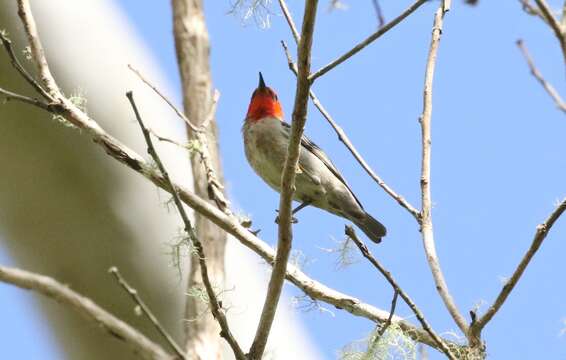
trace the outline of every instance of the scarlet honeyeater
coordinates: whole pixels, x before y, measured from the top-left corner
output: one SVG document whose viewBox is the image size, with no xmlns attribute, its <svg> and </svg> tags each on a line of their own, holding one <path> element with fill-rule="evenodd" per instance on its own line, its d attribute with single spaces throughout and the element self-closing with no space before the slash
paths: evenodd
<svg viewBox="0 0 566 360">
<path fill-rule="evenodd" d="M 379 243 L 382 237 L 386 235 L 386 228 L 378 221 L 366 212 L 360 202 L 329 158 L 319 147 L 304 135 L 301 140 L 301 146 L 295 184 L 294 200 L 302 203 L 292 212 L 294 213 L 306 206 L 312 205 L 349 220 L 358 226 L 372 241 Z M 243 133 L 246 157 L 254 171 L 272 188 L 280 192 L 282 171 L 287 153 L 291 129 L 290 125 L 283 121 L 283 113 L 281 105 L 274 90 L 266 86 L 261 73 L 259 73 L 259 85 L 253 93 L 244 124 L 242 129 Z"/>
</svg>

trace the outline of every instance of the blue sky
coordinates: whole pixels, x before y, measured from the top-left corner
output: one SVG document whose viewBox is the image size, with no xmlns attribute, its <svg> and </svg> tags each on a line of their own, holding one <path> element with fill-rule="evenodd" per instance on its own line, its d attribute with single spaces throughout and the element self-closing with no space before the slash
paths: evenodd
<svg viewBox="0 0 566 360">
<path fill-rule="evenodd" d="M 532 240 L 535 227 L 553 210 L 555 201 L 566 196 L 566 161 L 563 155 L 566 120 L 531 75 L 514 42 L 523 37 L 541 72 L 565 95 L 564 66 L 558 45 L 550 30 L 540 21 L 523 13 L 517 1 L 481 1 L 477 7 L 465 6 L 457 0 L 446 18 L 435 78 L 432 129 L 432 166 L 433 216 L 438 253 L 449 286 L 461 311 L 465 313 L 479 303 L 481 314 L 496 296 L 505 277 L 509 276 Z M 422 110 L 422 84 L 434 10 L 439 6 L 437 1 L 424 5 L 406 21 L 354 57 L 315 82 L 313 89 L 376 172 L 414 205 L 419 207 L 420 128 L 417 120 Z M 210 32 L 212 69 L 215 86 L 223 93 L 218 108 L 221 150 L 229 194 L 239 210 L 250 215 L 266 241 L 276 244 L 276 228 L 273 222 L 279 196 L 259 180 L 245 161 L 240 130 L 251 93 L 257 84 L 257 71 L 262 71 L 267 83 L 277 90 L 289 120 L 294 94 L 294 76 L 289 72 L 279 41 L 284 39 L 292 46 L 292 37 L 275 3 L 271 5 L 271 28 L 262 30 L 254 21 L 243 22 L 240 16 L 229 15 L 230 1 L 209 1 L 206 8 L 207 24 Z M 566 336 L 560 336 L 566 317 L 566 289 L 563 284 L 566 218 L 557 223 L 505 305 L 483 332 L 491 359 L 566 359 Z M 420 235 L 413 218 L 386 195 L 358 166 L 314 107 L 310 107 L 306 133 L 331 156 L 368 211 L 388 226 L 389 234 L 381 245 L 370 248 L 417 303 L 436 331 L 445 335 L 457 329 L 438 298 L 424 255 Z M 299 214 L 294 246 L 311 259 L 304 271 L 329 285 L 387 310 L 393 292 L 381 276 L 362 261 L 341 271 L 335 268 L 336 257 L 321 249 L 335 247 L 335 239 L 342 239 L 344 221 L 318 209 L 306 209 Z M 348 10 L 327 12 L 328 1 L 321 1 L 313 47 L 313 70 L 327 63 L 376 29 L 376 20 L 371 1 L 345 0 Z M 157 59 L 169 81 L 179 90 L 168 3 L 117 0 Z M 370 333 L 372 323 L 331 308 L 336 317 L 314 311 L 300 315 L 326 359 L 334 359 L 339 348 Z M 380 1 L 388 21 L 405 8 L 411 1 Z M 0 304 L 6 301 L 18 311 L 21 293 L 2 285 L 0 289 Z M 24 333 L 47 334 L 46 329 L 30 318 L 30 322 L 20 322 Z M 295 19 L 299 22 L 303 1 L 288 0 Z M 413 319 L 410 310 L 400 302 L 396 313 Z M 37 336 L 50 351 L 56 351 L 45 336 Z M 290 286 L 286 287 L 291 294 L 301 294 Z M 430 350 L 431 359 L 443 358 Z M 559 9 L 558 0 L 550 4 Z"/>
</svg>

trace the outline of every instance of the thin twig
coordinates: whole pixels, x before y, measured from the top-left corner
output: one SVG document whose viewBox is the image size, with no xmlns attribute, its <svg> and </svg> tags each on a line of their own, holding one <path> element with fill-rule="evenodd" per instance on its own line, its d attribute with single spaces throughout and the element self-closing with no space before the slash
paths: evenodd
<svg viewBox="0 0 566 360">
<path fill-rule="evenodd" d="M 19 61 L 12 47 L 11 40 L 0 30 L 0 41 L 2 41 L 3 46 L 9 57 L 12 65 L 32 87 L 43 97 L 47 100 L 53 101 L 52 97 L 49 94 L 25 69 Z"/>
<path fill-rule="evenodd" d="M 251 360 L 258 360 L 262 358 L 278 304 L 284 282 L 286 269 L 292 243 L 292 204 L 297 166 L 300 154 L 300 145 L 306 119 L 310 83 L 308 77 L 310 70 L 311 51 L 318 0 L 306 0 L 303 21 L 298 49 L 298 73 L 290 136 L 286 159 L 283 168 L 279 209 L 279 220 L 277 253 L 257 331 L 250 350 L 249 356 Z"/>
<path fill-rule="evenodd" d="M 505 302 L 519 280 L 532 259 L 542 244 L 544 240 L 555 223 L 566 210 L 566 198 L 562 200 L 562 201 L 544 222 L 536 227 L 536 231 L 532 242 L 529 248 L 523 257 L 509 280 L 505 284 L 492 305 L 488 309 L 484 315 L 475 321 L 473 326 L 470 328 L 470 332 L 475 336 L 479 338 L 482 330 L 498 311 Z"/>
<path fill-rule="evenodd" d="M 130 90 L 126 95 L 131 104 L 137 119 L 139 125 L 142 130 L 148 148 L 148 152 L 153 158 L 171 191 L 174 201 L 185 226 L 185 230 L 198 254 L 198 258 L 203 281 L 210 303 L 212 312 L 221 328 L 221 336 L 226 340 L 233 350 L 236 359 L 241 360 L 246 360 L 244 353 L 230 331 L 227 320 L 218 300 L 215 293 L 208 275 L 208 270 L 204 250 L 201 242 L 197 237 L 193 227 L 183 206 L 177 190 L 154 147 L 151 136 L 142 119 L 133 97 L 133 94 Z"/>
<path fill-rule="evenodd" d="M 313 90 L 309 90 L 309 95 L 312 101 L 315 106 L 335 131 L 339 139 L 346 147 L 360 165 L 373 180 L 389 195 L 400 205 L 408 211 L 420 224 L 420 212 L 413 206 L 402 196 L 395 192 L 390 186 L 385 183 L 379 175 L 377 175 L 357 150 L 344 131 L 329 114 L 315 94 Z M 283 41 L 281 42 L 287 58 L 289 69 L 297 76 L 297 68 L 291 57 L 288 49 L 286 43 Z"/>
<path fill-rule="evenodd" d="M 40 108 L 44 110 L 49 110 L 49 105 L 40 100 L 23 95 L 11 92 L 11 91 L 0 88 L 0 96 L 4 97 L 7 100 L 14 100 L 30 104 Z"/>
<path fill-rule="evenodd" d="M 554 101 L 556 105 L 561 111 L 566 112 L 566 105 L 557 91 L 550 83 L 546 81 L 542 75 L 536 67 L 532 58 L 529 53 L 523 41 L 520 39 L 515 42 L 521 51 L 527 63 L 531 73 L 537 80 Z"/>
<path fill-rule="evenodd" d="M 421 231 L 426 258 L 432 273 L 435 282 L 436 288 L 446 307 L 454 320 L 463 333 L 467 335 L 467 322 L 458 309 L 449 291 L 448 287 L 441 269 L 435 246 L 431 212 L 432 206 L 430 183 L 431 141 L 432 94 L 435 67 L 438 48 L 442 32 L 443 18 L 445 13 L 443 9 L 445 5 L 441 4 L 435 14 L 432 32 L 432 37 L 429 50 L 425 74 L 423 97 L 423 111 L 420 120 L 422 135 L 422 153 L 421 188 L 422 211 L 421 212 Z"/>
<path fill-rule="evenodd" d="M 153 342 L 140 332 L 102 308 L 90 299 L 79 294 L 69 288 L 69 286 L 62 284 L 50 277 L 15 268 L 0 266 L 0 281 L 11 284 L 23 289 L 32 290 L 55 300 L 63 305 L 72 309 L 114 337 L 124 342 L 133 348 L 135 352 L 145 359 L 171 359 L 172 355 L 168 354 L 161 346 Z"/>
<path fill-rule="evenodd" d="M 180 142 L 164 136 L 157 133 L 154 129 L 148 128 L 148 131 L 158 140 L 162 142 L 166 142 L 169 143 L 186 150 L 190 148 L 190 144 L 184 144 Z"/>
<path fill-rule="evenodd" d="M 173 110 L 193 131 L 194 135 L 200 146 L 196 149 L 200 154 L 202 163 L 205 168 L 208 186 L 208 194 L 210 199 L 214 200 L 217 206 L 226 213 L 230 213 L 229 204 L 222 191 L 223 187 L 221 183 L 218 179 L 210 158 L 208 148 L 208 143 L 206 135 L 206 130 L 215 115 L 217 104 L 221 93 L 215 89 L 209 111 L 201 126 L 194 125 L 184 113 L 177 108 L 159 89 L 143 76 L 140 71 L 135 68 L 131 65 L 127 67 L 133 72 L 162 99 L 170 106 Z"/>
<path fill-rule="evenodd" d="M 56 82 L 49 69 L 42 44 L 40 42 L 36 24 L 32 13 L 30 4 L 28 0 L 18 0 L 18 14 L 23 24 L 34 60 L 39 72 L 41 81 L 49 94 L 53 100 L 57 99 L 61 94 Z"/>
<path fill-rule="evenodd" d="M 378 21 L 378 29 L 383 27 L 385 23 L 385 20 L 382 9 L 380 5 L 379 0 L 372 0 L 373 5 Z"/>
<path fill-rule="evenodd" d="M 128 68 L 135 74 L 149 87 L 169 105 L 177 115 L 179 117 L 195 132 L 201 131 L 200 127 L 196 126 L 167 98 L 161 91 L 142 75 L 140 71 L 135 68 L 130 64 L 128 64 Z"/>
<path fill-rule="evenodd" d="M 336 59 L 309 76 L 309 81 L 312 82 L 345 61 L 393 28 L 421 6 L 429 0 L 418 0 L 397 17 L 386 24 L 371 35 L 359 43 L 350 50 Z"/>
<path fill-rule="evenodd" d="M 300 35 L 298 31 L 285 1 L 286 0 L 279 0 L 280 7 L 288 24 L 290 28 L 296 44 L 299 44 L 300 40 Z"/>
<path fill-rule="evenodd" d="M 390 315 L 385 323 L 381 325 L 377 335 L 378 335 L 376 339 L 378 342 L 380 338 L 381 338 L 392 323 L 392 320 L 395 312 L 397 301 L 399 295 L 399 291 L 396 290 L 398 289 L 394 289 L 394 293 L 391 304 L 390 311 Z"/>
<path fill-rule="evenodd" d="M 386 279 L 393 288 L 401 297 L 413 312 L 421 324 L 423 328 L 434 340 L 439 349 L 446 354 L 447 357 L 451 359 L 456 359 L 442 339 L 434 332 L 424 316 L 417 306 L 398 284 L 389 271 L 386 270 L 377 259 L 375 259 L 367 247 L 357 236 L 352 226 L 347 225 L 345 228 L 345 233 L 356 245 L 362 254 Z"/>
<path fill-rule="evenodd" d="M 136 289 L 129 285 L 119 271 L 117 267 L 111 267 L 108 272 L 113 275 L 121 287 L 131 296 L 133 300 L 141 310 L 147 317 L 157 330 L 178 355 L 183 359 L 186 359 L 185 355 L 180 347 L 173 338 L 161 324 L 157 318 L 145 303 L 141 297 L 138 293 Z"/>
</svg>

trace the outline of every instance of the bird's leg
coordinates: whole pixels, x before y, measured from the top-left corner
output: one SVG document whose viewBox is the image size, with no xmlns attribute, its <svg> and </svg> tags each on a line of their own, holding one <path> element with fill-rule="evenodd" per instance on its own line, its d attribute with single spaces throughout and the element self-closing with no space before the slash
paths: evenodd
<svg viewBox="0 0 566 360">
<path fill-rule="evenodd" d="M 306 201 L 302 203 L 294 209 L 292 211 L 292 215 L 296 214 L 298 212 L 302 209 L 308 206 L 313 202 L 310 201 Z M 299 222 L 298 221 L 295 217 L 292 217 L 291 222 L 291 223 L 295 224 Z M 279 224 L 279 216 L 277 216 L 274 223 Z M 280 210 L 276 210 L 277 213 Z"/>
</svg>

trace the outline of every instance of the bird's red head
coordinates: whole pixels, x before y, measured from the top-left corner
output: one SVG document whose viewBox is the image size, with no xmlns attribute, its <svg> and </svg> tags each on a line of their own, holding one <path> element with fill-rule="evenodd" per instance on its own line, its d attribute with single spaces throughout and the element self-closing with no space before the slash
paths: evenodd
<svg viewBox="0 0 566 360">
<path fill-rule="evenodd" d="M 246 118 L 246 121 L 251 121 L 253 122 L 258 121 L 266 117 L 274 117 L 283 120 L 283 113 L 282 108 L 275 91 L 265 85 L 261 72 L 259 74 L 259 87 L 253 92 Z"/>
</svg>

